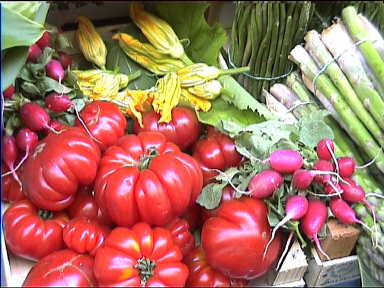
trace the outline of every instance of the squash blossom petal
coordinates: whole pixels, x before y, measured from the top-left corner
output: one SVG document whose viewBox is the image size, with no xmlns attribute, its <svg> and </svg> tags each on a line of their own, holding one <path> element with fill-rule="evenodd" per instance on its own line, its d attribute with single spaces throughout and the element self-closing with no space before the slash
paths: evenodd
<svg viewBox="0 0 384 288">
<path fill-rule="evenodd" d="M 169 72 L 177 71 L 185 66 L 184 62 L 178 59 L 171 58 L 171 57 L 164 54 L 158 52 L 156 48 L 150 44 L 141 42 L 130 35 L 125 33 L 117 33 L 111 38 L 119 41 L 119 45 L 125 53 L 127 55 L 133 60 L 144 67 L 148 70 L 158 75 L 163 75 Z"/>
<path fill-rule="evenodd" d="M 95 64 L 101 68 L 105 70 L 107 51 L 106 46 L 98 32 L 96 30 L 91 21 L 87 18 L 83 16 L 77 17 L 78 24 L 78 28 L 75 33 L 75 37 L 82 52 L 85 58 L 89 61 Z"/>
<path fill-rule="evenodd" d="M 82 71 L 80 70 L 72 70 L 71 72 L 76 76 L 77 80 L 77 85 L 84 95 L 88 97 L 93 100 L 112 99 L 117 96 L 119 90 L 127 86 L 129 81 L 128 75 L 123 74 L 119 74 L 112 72 L 100 70 L 96 69 Z"/>
<path fill-rule="evenodd" d="M 210 101 L 202 98 L 197 97 L 192 94 L 186 89 L 181 89 L 181 95 L 183 102 L 185 102 L 188 106 L 192 106 L 197 111 L 201 110 L 202 111 L 207 112 L 211 109 L 211 105 L 212 106 Z"/>
<path fill-rule="evenodd" d="M 208 66 L 207 64 L 203 63 L 196 63 L 185 67 L 177 71 L 178 76 L 179 75 L 182 87 L 190 87 L 203 84 L 208 81 L 218 78 L 221 74 L 221 70 L 216 67 L 212 66 Z"/>
<path fill-rule="evenodd" d="M 220 95 L 222 90 L 222 86 L 220 82 L 217 80 L 211 80 L 202 84 L 187 88 L 188 91 L 192 94 L 200 98 L 202 98 L 212 100 L 216 98 Z"/>
<path fill-rule="evenodd" d="M 180 80 L 176 72 L 172 72 L 167 74 L 162 78 L 157 81 L 156 85 L 156 89 L 157 93 L 152 103 L 153 108 L 158 114 L 159 112 L 161 116 L 158 122 L 160 123 L 164 122 L 169 123 L 172 119 L 171 113 L 173 108 L 176 107 L 179 102 L 181 95 L 181 91 Z"/>
<path fill-rule="evenodd" d="M 137 2 L 133 2 L 130 6 L 130 16 L 136 25 L 137 25 L 148 40 L 158 51 L 164 54 L 168 54 L 175 58 L 181 58 L 185 54 L 184 49 L 182 45 L 174 31 L 168 23 L 161 19 L 143 10 L 143 5 Z"/>
</svg>

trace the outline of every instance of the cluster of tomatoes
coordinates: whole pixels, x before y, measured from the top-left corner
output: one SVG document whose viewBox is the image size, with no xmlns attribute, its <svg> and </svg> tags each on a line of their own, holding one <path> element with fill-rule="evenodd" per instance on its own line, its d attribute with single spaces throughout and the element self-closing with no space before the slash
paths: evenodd
<svg viewBox="0 0 384 288">
<path fill-rule="evenodd" d="M 17 173 L 23 186 L 20 186 L 12 174 L 3 177 L 3 201 L 11 202 L 3 217 L 5 241 L 10 252 L 17 256 L 37 262 L 27 276 L 22 286 L 89 286 L 152 286 L 163 287 L 204 286 L 213 287 L 246 286 L 249 280 L 265 273 L 277 259 L 281 244 L 280 235 L 274 239 L 266 257 L 262 257 L 266 245 L 271 237 L 271 230 L 267 218 L 268 210 L 263 201 L 246 197 L 233 200 L 233 190 L 225 187 L 221 206 L 214 210 L 206 210 L 195 203 L 205 184 L 212 182 L 217 174 L 213 169 L 223 170 L 241 164 L 242 158 L 231 139 L 209 127 L 204 127 L 199 123 L 193 110 L 185 107 L 173 108 L 171 123 L 158 123 L 159 115 L 153 112 L 144 115 L 143 128 L 134 122 L 132 133 L 128 133 L 128 122 L 117 106 L 109 102 L 95 101 L 84 107 L 80 114 L 81 120 L 73 127 L 62 125 L 41 138 Z M 201 241 L 196 241 L 193 234 L 201 230 Z M 202 242 L 197 248 L 196 242 Z"/>
</svg>

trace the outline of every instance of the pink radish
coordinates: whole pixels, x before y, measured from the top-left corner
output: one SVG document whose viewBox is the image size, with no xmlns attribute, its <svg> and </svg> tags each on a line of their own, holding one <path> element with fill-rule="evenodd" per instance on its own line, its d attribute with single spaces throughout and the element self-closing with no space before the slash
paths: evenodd
<svg viewBox="0 0 384 288">
<path fill-rule="evenodd" d="M 315 170 L 324 171 L 328 171 L 333 172 L 334 170 L 334 165 L 329 161 L 320 159 L 314 164 L 313 169 Z M 315 181 L 321 184 L 327 183 L 331 180 L 331 176 L 330 175 L 320 176 L 320 175 L 315 177 Z"/>
<path fill-rule="evenodd" d="M 320 177 L 333 175 L 337 176 L 337 174 L 331 171 L 308 170 L 303 169 L 299 169 L 294 172 L 292 179 L 292 183 L 293 187 L 299 190 L 304 190 L 309 188 L 312 183 L 314 179 L 320 175 L 323 175 Z"/>
<path fill-rule="evenodd" d="M 55 92 L 52 92 L 46 96 L 45 99 L 45 104 L 51 111 L 59 113 L 64 112 L 72 106 L 72 102 L 68 96 L 67 95 L 59 94 Z"/>
<path fill-rule="evenodd" d="M 72 57 L 67 54 L 63 52 L 59 52 L 59 60 L 63 68 L 64 69 L 66 70 L 72 63 L 73 62 Z"/>
<path fill-rule="evenodd" d="M 327 207 L 322 201 L 318 200 L 309 201 L 307 213 L 305 215 L 301 220 L 300 224 L 303 231 L 306 236 L 312 241 L 314 241 L 317 248 L 328 260 L 330 260 L 329 256 L 324 252 L 322 248 L 319 240 L 317 235 L 322 229 L 327 219 L 328 215 Z"/>
<path fill-rule="evenodd" d="M 36 63 L 39 57 L 41 56 L 42 52 L 40 48 L 37 44 L 33 44 L 29 47 L 27 60 L 30 62 Z"/>
<path fill-rule="evenodd" d="M 271 238 L 266 246 L 263 257 L 264 258 L 269 247 L 269 246 L 272 242 L 278 229 L 291 220 L 297 220 L 301 219 L 304 215 L 306 215 L 308 208 L 308 201 L 304 196 L 300 195 L 296 195 L 289 197 L 286 204 L 285 209 L 286 216 L 275 226 L 272 232 Z"/>
<path fill-rule="evenodd" d="M 3 177 L 7 175 L 12 174 L 15 180 L 21 185 L 20 179 L 16 173 L 15 166 L 15 164 L 19 155 L 19 152 L 16 144 L 16 140 L 13 136 L 7 135 L 3 136 L 2 158 L 4 162 L 7 166 L 9 170 L 7 173 L 1 175 Z"/>
<path fill-rule="evenodd" d="M 332 196 L 341 195 L 342 189 L 339 183 L 336 183 L 332 181 L 329 181 L 328 183 L 324 185 L 324 193 L 329 196 Z"/>
<path fill-rule="evenodd" d="M 271 167 L 276 171 L 281 173 L 286 174 L 292 173 L 301 168 L 304 162 L 302 157 L 299 152 L 292 150 L 276 150 L 270 154 L 269 161 Z"/>
<path fill-rule="evenodd" d="M 46 111 L 39 105 L 35 103 L 30 102 L 23 104 L 23 105 L 20 110 L 20 115 L 23 122 L 26 126 L 27 127 L 33 131 L 39 131 L 44 129 L 48 129 L 53 130 L 49 125 L 50 119 L 50 117 Z"/>
<path fill-rule="evenodd" d="M 65 75 L 65 72 L 61 64 L 58 60 L 52 59 L 45 67 L 46 72 L 49 77 L 54 79 L 60 82 L 62 81 Z"/>
<path fill-rule="evenodd" d="M 51 120 L 49 126 L 55 130 L 58 131 L 65 129 L 67 126 L 63 123 L 59 121 L 55 120 Z"/>
<path fill-rule="evenodd" d="M 331 139 L 327 138 L 325 138 L 321 140 L 316 147 L 316 151 L 319 158 L 319 159 L 328 161 L 332 159 L 333 158 L 332 153 L 334 154 L 334 148 L 335 150 L 334 143 Z"/>
<path fill-rule="evenodd" d="M 273 170 L 263 170 L 252 178 L 248 186 L 248 190 L 252 198 L 259 199 L 263 199 L 271 196 L 282 184 L 284 180 L 282 176 L 277 172 Z"/>
<path fill-rule="evenodd" d="M 332 199 L 330 202 L 330 207 L 333 214 L 341 223 L 349 225 L 356 223 L 357 223 L 363 226 L 368 230 L 372 230 L 364 223 L 361 220 L 357 219 L 355 211 L 343 200 L 341 199 Z"/>
<path fill-rule="evenodd" d="M 51 37 L 49 32 L 45 31 L 41 37 L 36 43 L 43 51 L 47 46 L 51 46 L 50 43 Z"/>
<path fill-rule="evenodd" d="M 3 91 L 3 95 L 4 99 L 11 99 L 15 93 L 15 89 L 14 85 L 11 85 Z"/>
<path fill-rule="evenodd" d="M 340 176 L 344 178 L 351 178 L 356 170 L 356 164 L 353 158 L 349 157 L 340 157 L 336 159 L 339 167 L 339 172 Z"/>
</svg>

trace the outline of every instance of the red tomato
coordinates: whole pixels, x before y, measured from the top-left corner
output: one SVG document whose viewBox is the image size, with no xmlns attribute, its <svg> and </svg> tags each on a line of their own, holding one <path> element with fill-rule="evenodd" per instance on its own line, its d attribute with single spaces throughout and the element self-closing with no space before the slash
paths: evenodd
<svg viewBox="0 0 384 288">
<path fill-rule="evenodd" d="M 171 233 L 175 244 L 179 247 L 183 255 L 184 256 L 188 255 L 192 250 L 195 246 L 195 240 L 189 229 L 189 225 L 187 221 L 183 219 L 179 218 L 176 218 L 173 220 L 165 226 Z"/>
<path fill-rule="evenodd" d="M 99 142 L 97 142 L 99 146 L 102 151 L 108 147 L 115 144 L 118 138 L 124 134 L 127 124 L 126 118 L 122 113 L 117 105 L 110 102 L 102 101 L 94 101 L 85 106 L 80 113 L 81 118 L 91 133 Z M 75 125 L 79 127 L 84 127 L 77 118 Z"/>
<path fill-rule="evenodd" d="M 98 147 L 81 128 L 71 127 L 57 134 L 51 133 L 41 141 L 36 147 L 25 163 L 21 176 L 21 180 L 23 184 L 23 191 L 32 202 L 40 208 L 49 210 L 58 211 L 67 208 L 73 201 L 79 186 L 91 184 L 95 178 L 100 158 L 100 151 Z"/>
<path fill-rule="evenodd" d="M 263 254 L 266 246 L 271 236 L 271 229 L 267 217 L 268 211 L 267 207 L 263 201 L 249 198 L 250 197 L 244 197 L 238 200 L 232 200 L 225 202 L 220 206 L 217 217 L 210 217 L 204 224 L 202 231 L 201 239 L 202 247 L 206 254 L 207 262 L 215 269 L 232 278 L 244 278 L 249 279 L 258 277 L 266 273 L 277 259 L 279 255 L 281 246 L 281 235 L 277 234 L 267 252 L 266 256 L 263 261 Z"/>
<path fill-rule="evenodd" d="M 118 140 L 117 145 L 109 148 L 102 157 L 95 183 L 95 195 L 97 202 L 103 213 L 117 225 L 129 227 L 140 221 L 153 225 L 163 226 L 174 218 L 183 214 L 191 203 L 195 201 L 202 188 L 202 175 L 197 163 L 192 157 L 181 152 L 175 144 L 166 141 L 165 136 L 158 132 L 142 132 L 137 135 L 125 135 Z"/>
<path fill-rule="evenodd" d="M 230 186 L 226 186 L 223 190 L 222 194 L 221 203 L 234 199 L 236 191 Z M 210 210 L 203 207 L 201 209 L 201 213 L 202 221 L 205 222 L 208 218 L 217 216 L 219 208 L 213 209 Z"/>
<path fill-rule="evenodd" d="M 140 127 L 137 119 L 134 123 L 134 129 L 135 133 L 146 131 L 160 132 L 166 136 L 167 140 L 174 143 L 180 147 L 180 149 L 185 150 L 196 142 L 200 134 L 200 125 L 195 113 L 192 109 L 185 107 L 176 107 L 172 109 L 172 120 L 168 123 L 158 123 L 160 118 L 160 114 L 158 114 L 154 111 L 147 112 L 143 117 L 143 127 Z"/>
<path fill-rule="evenodd" d="M 188 277 L 188 268 L 181 262 L 182 256 L 180 249 L 173 242 L 171 234 L 166 228 L 157 227 L 152 229 L 148 224 L 142 222 L 136 224 L 130 229 L 123 227 L 114 228 L 105 241 L 104 246 L 98 249 L 95 258 L 94 272 L 100 286 L 129 287 L 183 287 Z"/>
<path fill-rule="evenodd" d="M 67 215 L 61 212 L 56 214 L 48 211 L 39 211 L 29 200 L 23 200 L 13 204 L 5 211 L 3 219 L 4 235 L 7 246 L 12 253 L 23 258 L 36 261 L 55 251 L 62 249 L 64 246 L 63 238 L 62 234 L 63 228 L 68 221 Z"/>
<path fill-rule="evenodd" d="M 94 262 L 93 257 L 86 255 L 82 255 L 68 249 L 64 249 L 50 254 L 39 261 L 32 269 L 27 276 L 23 284 L 23 287 L 97 287 L 93 272 L 93 266 Z"/>
<path fill-rule="evenodd" d="M 2 177 L 2 200 L 6 202 L 13 203 L 22 200 L 26 199 L 26 197 L 22 191 L 22 187 L 20 185 L 14 178 L 11 174 L 6 176 Z M 2 166 L 2 174 L 8 172 L 9 170 L 3 163 Z M 17 174 L 20 176 L 18 172 L 17 170 Z"/>
<path fill-rule="evenodd" d="M 68 214 L 71 219 L 80 217 L 84 217 L 91 220 L 96 220 L 99 224 L 108 226 L 109 227 L 113 226 L 110 220 L 106 218 L 106 217 L 99 208 L 94 197 L 92 193 L 93 186 L 81 186 L 77 193 L 74 201 L 67 209 Z"/>
<path fill-rule="evenodd" d="M 187 282 L 187 287 L 247 287 L 248 281 L 244 279 L 232 279 L 224 275 L 220 272 L 213 269 L 206 261 L 203 249 L 201 247 L 197 247 L 190 253 L 184 258 L 183 262 L 188 266 L 190 273 Z"/>
<path fill-rule="evenodd" d="M 97 249 L 99 249 L 110 232 L 110 230 L 105 226 L 103 226 L 92 220 L 84 218 L 74 218 L 64 227 L 63 234 L 63 238 L 65 243 L 67 247 L 78 253 L 83 254 L 87 253 L 93 256 L 96 254 Z"/>
<path fill-rule="evenodd" d="M 219 174 L 216 172 L 209 169 L 218 169 L 223 171 L 231 167 L 239 166 L 243 158 L 236 150 L 235 144 L 233 140 L 227 136 L 217 131 L 213 127 L 208 127 L 207 134 L 206 138 L 203 138 L 198 141 L 194 147 L 193 152 L 193 157 L 198 161 L 203 172 L 204 180 L 204 186 L 213 181 L 211 180 Z"/>
</svg>

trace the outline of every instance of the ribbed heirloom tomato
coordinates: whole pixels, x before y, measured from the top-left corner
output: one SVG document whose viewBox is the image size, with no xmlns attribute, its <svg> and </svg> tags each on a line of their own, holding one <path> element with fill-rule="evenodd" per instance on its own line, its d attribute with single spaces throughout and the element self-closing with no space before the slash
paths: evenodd
<svg viewBox="0 0 384 288">
<path fill-rule="evenodd" d="M 183 150 L 189 147 L 194 144 L 197 140 L 200 134 L 200 125 L 196 116 L 196 112 L 191 109 L 186 107 L 176 107 L 172 109 L 172 118 L 171 122 L 167 123 L 157 123 L 160 118 L 160 114 L 156 113 L 155 111 L 151 111 L 144 114 L 143 119 L 143 127 L 140 127 L 138 121 L 135 121 L 134 125 L 134 129 L 135 133 L 146 131 L 156 131 L 160 132 L 166 136 L 167 140 L 176 144 Z"/>
<path fill-rule="evenodd" d="M 38 210 L 29 200 L 23 200 L 13 204 L 5 211 L 3 219 L 4 236 L 8 249 L 14 254 L 23 258 L 35 261 L 40 259 L 55 251 L 62 249 L 64 247 L 63 234 L 63 228 L 68 221 L 67 215 L 62 212 L 54 213 L 47 211 Z"/>
<path fill-rule="evenodd" d="M 118 287 L 184 287 L 189 272 L 186 265 L 181 263 L 182 257 L 181 251 L 173 242 L 170 232 L 166 228 L 157 227 L 152 229 L 148 224 L 140 222 L 136 224 L 130 229 L 123 227 L 115 228 L 106 239 L 104 246 L 98 249 L 95 258 L 94 273 L 98 282 L 101 287 L 111 286 Z"/>
<path fill-rule="evenodd" d="M 239 199 L 227 201 L 221 204 L 217 216 L 209 218 L 205 223 L 202 229 L 201 239 L 202 247 L 206 254 L 207 262 L 215 269 L 232 278 L 244 278 L 249 279 L 261 276 L 268 271 L 276 260 L 280 252 L 281 242 L 281 236 L 279 233 L 272 242 L 263 260 L 263 255 L 266 246 L 271 236 L 271 228 L 268 222 L 268 210 L 266 205 L 263 201 L 254 199 L 247 197 L 243 197 Z"/>
<path fill-rule="evenodd" d="M 81 111 L 80 116 L 83 121 L 94 138 L 101 142 L 97 142 L 101 150 L 104 150 L 108 147 L 116 143 L 117 139 L 122 136 L 123 136 L 127 125 L 126 119 L 120 110 L 118 106 L 112 103 L 104 101 L 94 101 L 85 106 Z M 83 127 L 80 121 L 77 118 L 76 122 L 76 126 Z"/>
<path fill-rule="evenodd" d="M 73 201 L 79 186 L 91 184 L 95 178 L 100 158 L 100 149 L 95 143 L 82 129 L 76 127 L 72 127 L 61 131 L 57 134 L 51 133 L 38 144 L 24 165 L 21 176 L 21 180 L 23 184 L 23 191 L 31 201 L 39 208 L 56 211 L 62 210 L 68 207 Z"/>
<path fill-rule="evenodd" d="M 220 272 L 211 268 L 206 261 L 204 252 L 202 247 L 196 248 L 184 258 L 183 262 L 188 266 L 190 273 L 187 282 L 187 287 L 244 287 L 247 285 L 248 281 L 244 279 L 232 279 L 224 275 Z"/>
<path fill-rule="evenodd" d="M 158 132 L 142 132 L 137 135 L 126 135 L 120 138 L 115 146 L 108 147 L 100 162 L 98 174 L 95 181 L 95 195 L 97 202 L 103 213 L 117 225 L 129 227 L 140 221 L 153 225 L 163 226 L 174 218 L 183 214 L 191 203 L 195 201 L 202 188 L 202 173 L 196 161 L 190 156 L 181 152 L 175 144 L 166 141 L 165 136 Z"/>
<path fill-rule="evenodd" d="M 28 274 L 23 284 L 23 287 L 97 287 L 93 272 L 93 268 L 94 260 L 91 256 L 79 254 L 69 249 L 65 249 L 50 254 L 39 261 L 31 270 Z"/>
<path fill-rule="evenodd" d="M 174 243 L 179 247 L 183 255 L 184 256 L 188 255 L 195 247 L 195 240 L 189 229 L 190 229 L 188 222 L 184 219 L 180 218 L 176 218 L 169 223 L 164 227 L 167 229 L 171 232 L 173 239 Z"/>
<path fill-rule="evenodd" d="M 237 166 L 241 163 L 242 157 L 236 150 L 235 144 L 233 140 L 227 136 L 214 129 L 213 127 L 209 126 L 207 129 L 207 137 L 199 140 L 194 147 L 193 152 L 193 156 L 198 162 L 202 170 L 204 179 L 204 185 L 212 181 L 213 179 L 218 173 L 209 169 L 218 169 L 223 171 L 228 168 Z"/>
</svg>

